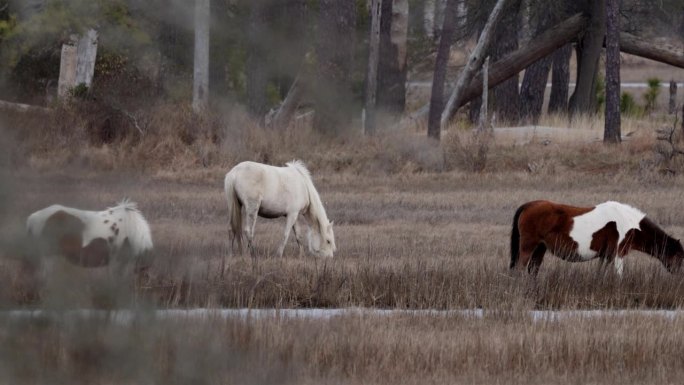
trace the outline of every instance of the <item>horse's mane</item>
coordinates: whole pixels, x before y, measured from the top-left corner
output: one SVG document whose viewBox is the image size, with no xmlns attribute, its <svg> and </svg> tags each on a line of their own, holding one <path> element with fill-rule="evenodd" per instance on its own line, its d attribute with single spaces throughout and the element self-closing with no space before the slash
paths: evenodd
<svg viewBox="0 0 684 385">
<path fill-rule="evenodd" d="M 128 198 L 127 197 L 118 202 L 116 206 L 112 207 L 109 207 L 108 210 L 112 210 L 123 209 L 130 211 L 140 212 L 138 208 L 137 203 L 132 201 Z"/>
<path fill-rule="evenodd" d="M 150 228 L 148 223 L 138 208 L 136 203 L 131 201 L 127 198 L 124 198 L 114 207 L 109 208 L 108 210 L 124 210 L 126 215 L 126 234 L 135 256 L 147 250 L 152 249 L 153 245 Z"/>
<path fill-rule="evenodd" d="M 311 216 L 317 219 L 319 223 L 319 233 L 322 234 L 324 230 L 324 226 L 328 225 L 328 218 L 318 193 L 313 184 L 310 171 L 301 160 L 294 160 L 286 163 L 286 166 L 295 169 L 305 178 L 310 201 L 309 210 Z"/>
<path fill-rule="evenodd" d="M 305 165 L 301 160 L 294 160 L 289 162 L 288 163 L 287 161 L 286 166 L 291 167 L 295 169 L 308 179 L 311 181 L 311 174 L 307 167 Z"/>
</svg>

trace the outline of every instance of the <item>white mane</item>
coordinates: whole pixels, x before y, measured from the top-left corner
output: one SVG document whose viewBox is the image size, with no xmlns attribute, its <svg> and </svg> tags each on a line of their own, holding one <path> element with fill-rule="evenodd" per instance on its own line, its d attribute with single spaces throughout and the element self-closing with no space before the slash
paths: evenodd
<svg viewBox="0 0 684 385">
<path fill-rule="evenodd" d="M 127 197 L 118 202 L 116 206 L 112 207 L 109 207 L 108 210 L 115 210 L 124 209 L 130 211 L 140 212 L 137 206 L 136 202 L 129 201 L 131 200 Z"/>
<path fill-rule="evenodd" d="M 126 197 L 114 207 L 104 211 L 109 211 L 118 212 L 123 211 L 123 216 L 125 225 L 120 229 L 125 232 L 122 239 L 128 239 L 133 255 L 139 255 L 144 252 L 153 248 L 150 228 L 148 223 L 138 208 L 136 203 L 131 201 Z"/>
<path fill-rule="evenodd" d="M 313 184 L 310 171 L 301 160 L 294 160 L 286 163 L 286 166 L 297 170 L 305 179 L 309 196 L 309 212 L 312 218 L 317 220 L 319 224 L 319 233 L 323 233 L 329 221 L 319 195 Z"/>
<path fill-rule="evenodd" d="M 311 180 L 311 174 L 307 167 L 305 165 L 301 160 L 294 160 L 289 162 L 288 163 L 287 161 L 286 166 L 293 168 L 298 171 L 304 176 L 308 179 Z"/>
</svg>

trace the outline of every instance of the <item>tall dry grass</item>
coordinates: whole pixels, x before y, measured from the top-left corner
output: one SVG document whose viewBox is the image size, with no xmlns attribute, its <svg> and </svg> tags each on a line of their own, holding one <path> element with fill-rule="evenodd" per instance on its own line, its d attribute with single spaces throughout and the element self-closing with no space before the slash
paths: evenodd
<svg viewBox="0 0 684 385">
<path fill-rule="evenodd" d="M 553 321 L 533 321 L 525 315 L 492 314 L 480 319 L 457 316 L 343 316 L 325 320 L 307 319 L 222 319 L 216 318 L 160 319 L 142 312 L 129 323 L 121 323 L 112 318 L 86 320 L 67 316 L 27 320 L 2 318 L 0 336 L 0 375 L 10 383 L 204 383 L 350 383 L 354 384 L 435 383 L 511 383 L 516 384 L 583 383 L 626 384 L 655 383 L 678 383 L 683 374 L 684 338 L 682 320 L 637 316 L 593 318 L 574 317 Z"/>
</svg>

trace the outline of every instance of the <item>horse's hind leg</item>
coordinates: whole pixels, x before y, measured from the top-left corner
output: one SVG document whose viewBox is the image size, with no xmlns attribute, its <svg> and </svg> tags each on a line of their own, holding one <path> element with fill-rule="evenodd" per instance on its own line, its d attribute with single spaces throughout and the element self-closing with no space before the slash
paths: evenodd
<svg viewBox="0 0 684 385">
<path fill-rule="evenodd" d="M 543 258 L 547 250 L 546 244 L 541 243 L 537 245 L 532 254 L 530 261 L 528 265 L 528 272 L 534 276 L 536 276 L 543 261 Z"/>
<path fill-rule="evenodd" d="M 537 240 L 533 241 L 521 239 L 519 255 L 515 265 L 511 268 L 521 270 L 527 268 L 530 273 L 532 273 L 532 265 L 531 261 L 534 254 L 538 247 L 538 246 L 543 245 L 539 242 Z M 543 253 L 541 253 L 537 267 L 541 264 L 541 261 L 543 257 Z M 546 252 L 546 248 L 544 245 L 543 251 Z"/>
<path fill-rule="evenodd" d="M 299 251 L 299 257 L 302 257 L 304 254 L 304 246 L 300 238 L 303 234 L 299 225 L 299 221 L 295 220 L 295 221 L 292 228 L 294 233 L 295 239 L 297 243 Z"/>
<path fill-rule="evenodd" d="M 253 203 L 245 202 L 243 209 L 245 210 L 243 230 L 244 236 L 247 240 L 249 250 L 252 257 L 255 257 L 256 253 L 253 241 L 256 221 L 258 213 L 260 203 Z"/>
<path fill-rule="evenodd" d="M 286 223 L 284 233 L 284 238 L 282 242 L 277 251 L 277 256 L 282 257 L 285 248 L 288 240 L 290 231 L 297 219 L 298 213 L 289 213 L 286 218 Z M 296 238 L 296 233 L 295 236 Z"/>
</svg>

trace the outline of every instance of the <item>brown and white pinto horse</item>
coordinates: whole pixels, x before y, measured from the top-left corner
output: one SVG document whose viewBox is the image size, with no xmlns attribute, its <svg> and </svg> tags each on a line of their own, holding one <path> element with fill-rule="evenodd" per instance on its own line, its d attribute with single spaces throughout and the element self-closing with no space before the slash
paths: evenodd
<svg viewBox="0 0 684 385">
<path fill-rule="evenodd" d="M 544 254 L 548 250 L 558 257 L 571 262 L 589 261 L 598 257 L 601 261 L 600 268 L 605 264 L 614 263 L 617 274 L 621 276 L 623 271 L 623 259 L 628 252 L 633 249 L 649 254 L 660 260 L 670 273 L 678 271 L 684 258 L 684 250 L 679 240 L 671 237 L 639 210 L 628 205 L 611 201 L 606 202 L 593 207 L 577 207 L 546 201 L 533 201 L 524 204 L 517 209 L 514 217 L 511 238 L 511 269 L 527 267 L 529 272 L 536 275 L 543 260 Z"/>
<path fill-rule="evenodd" d="M 33 213 L 27 218 L 27 232 L 34 251 L 39 256 L 61 255 L 74 264 L 85 267 L 99 267 L 109 265 L 111 259 L 120 266 L 128 262 L 129 258 L 139 258 L 153 249 L 150 227 L 135 203 L 124 199 L 116 206 L 100 211 L 91 211 L 57 205 L 53 205 Z"/>
</svg>

